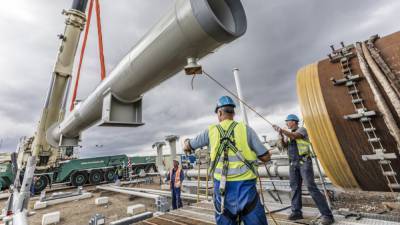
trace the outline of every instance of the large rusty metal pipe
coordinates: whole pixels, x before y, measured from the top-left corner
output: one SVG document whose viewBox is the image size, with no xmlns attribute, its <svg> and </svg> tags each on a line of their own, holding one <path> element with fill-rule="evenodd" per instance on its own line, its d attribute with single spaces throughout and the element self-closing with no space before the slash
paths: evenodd
<svg viewBox="0 0 400 225">
<path fill-rule="evenodd" d="M 222 45 L 231 42 L 244 34 L 247 27 L 245 12 L 240 0 L 176 0 L 172 8 L 141 40 L 120 62 L 103 82 L 77 107 L 63 121 L 48 132 L 47 139 L 52 145 L 58 145 L 61 136 L 67 138 L 76 138 L 84 130 L 93 125 L 101 119 L 104 94 L 111 92 L 120 102 L 132 102 L 140 98 L 143 94 L 183 69 L 188 58 L 201 58 L 209 54 Z"/>
</svg>

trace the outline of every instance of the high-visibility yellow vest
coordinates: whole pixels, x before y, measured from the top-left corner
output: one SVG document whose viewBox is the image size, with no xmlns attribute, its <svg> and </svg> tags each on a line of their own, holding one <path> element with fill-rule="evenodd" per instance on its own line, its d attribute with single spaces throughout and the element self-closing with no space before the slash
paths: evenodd
<svg viewBox="0 0 400 225">
<path fill-rule="evenodd" d="M 247 180 L 256 179 L 256 175 L 241 161 L 230 148 L 228 153 L 229 159 L 229 167 L 228 172 L 227 181 L 240 181 Z M 234 129 L 233 138 L 235 145 L 245 159 L 251 162 L 256 162 L 257 160 L 257 156 L 255 152 L 251 150 L 248 145 L 247 138 L 247 129 L 245 123 L 239 122 Z M 212 164 L 216 157 L 217 151 L 219 147 L 221 138 L 218 129 L 215 125 L 210 125 L 208 131 L 209 138 L 210 144 L 210 155 Z M 223 167 L 223 154 L 220 159 L 215 168 L 214 175 L 215 180 L 221 180 L 221 176 Z M 226 131 L 230 126 L 234 120 L 225 120 L 220 123 L 222 128 Z M 255 170 L 257 170 L 256 163 L 254 163 Z"/>
<path fill-rule="evenodd" d="M 299 156 L 312 156 L 311 145 L 312 144 L 308 141 L 304 139 L 296 139 L 297 149 L 298 147 L 298 152 Z"/>
</svg>

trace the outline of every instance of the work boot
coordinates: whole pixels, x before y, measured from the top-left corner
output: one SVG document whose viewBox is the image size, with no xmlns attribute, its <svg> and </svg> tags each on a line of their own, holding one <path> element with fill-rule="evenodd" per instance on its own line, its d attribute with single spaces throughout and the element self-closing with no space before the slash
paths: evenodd
<svg viewBox="0 0 400 225">
<path fill-rule="evenodd" d="M 303 218 L 302 214 L 295 213 L 291 213 L 288 218 L 288 220 L 296 220 L 303 219 Z"/>
<path fill-rule="evenodd" d="M 330 216 L 322 216 L 320 219 L 320 224 L 323 225 L 329 225 L 334 223 L 334 218 Z"/>
</svg>

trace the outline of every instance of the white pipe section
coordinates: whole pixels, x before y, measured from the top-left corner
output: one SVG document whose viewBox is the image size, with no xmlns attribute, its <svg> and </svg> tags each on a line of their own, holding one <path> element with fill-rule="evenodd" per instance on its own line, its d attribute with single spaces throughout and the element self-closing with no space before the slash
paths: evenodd
<svg viewBox="0 0 400 225">
<path fill-rule="evenodd" d="M 237 93 L 240 100 L 239 101 L 241 113 L 242 118 L 243 122 L 247 125 L 249 125 L 248 120 L 246 109 L 243 103 L 244 99 L 242 92 L 241 84 L 239 76 L 239 70 L 238 68 L 234 68 L 233 71 L 235 81 L 237 89 Z"/>
<path fill-rule="evenodd" d="M 272 177 L 284 177 L 288 178 L 289 176 L 290 166 L 288 165 L 280 165 L 274 164 L 270 166 L 269 165 L 268 169 Z M 190 170 L 186 170 L 185 172 L 185 176 L 189 177 L 193 177 L 197 178 L 198 176 L 198 170 L 196 169 L 192 169 Z M 269 177 L 264 166 L 259 166 L 258 171 L 260 176 L 263 177 Z M 201 169 L 200 172 L 200 177 L 206 177 L 207 175 L 207 170 L 205 169 Z M 314 162 L 313 167 L 314 171 L 319 171 L 317 167 Z M 315 177 L 320 177 L 318 173 L 317 174 L 316 172 Z M 326 176 L 322 170 L 322 176 Z"/>
<path fill-rule="evenodd" d="M 145 213 L 138 214 L 130 217 L 126 217 L 118 220 L 116 221 L 110 222 L 110 225 L 119 225 L 134 224 L 149 218 L 153 217 L 153 212 L 143 212 Z"/>
<path fill-rule="evenodd" d="M 217 1 L 203 0 L 176 0 L 174 6 L 120 62 L 103 82 L 77 107 L 59 124 L 51 128 L 47 135 L 47 141 L 53 145 L 59 145 L 60 137 L 71 138 L 78 138 L 81 132 L 93 125 L 101 119 L 103 100 L 103 95 L 111 91 L 113 96 L 124 102 L 134 102 L 146 92 L 183 69 L 189 57 L 201 58 L 212 52 L 217 48 L 236 39 L 244 34 L 247 28 L 247 23 L 244 9 L 240 1 L 234 0 L 221 0 Z"/>
<path fill-rule="evenodd" d="M 148 193 L 161 195 L 169 197 L 171 196 L 171 191 L 165 191 L 152 189 L 138 188 L 133 188 L 121 187 L 117 187 L 120 189 L 132 191 L 135 191 Z M 195 200 L 197 199 L 197 195 L 196 194 L 192 194 L 186 193 L 181 192 L 181 197 L 182 199 Z M 200 195 L 200 199 L 205 200 L 206 198 L 206 196 L 202 195 Z"/>
<path fill-rule="evenodd" d="M 121 187 L 103 186 L 96 186 L 96 189 L 104 190 L 121 193 L 125 194 L 132 195 L 145 198 L 155 199 L 155 200 L 160 197 L 160 195 L 145 193 L 137 191 L 127 190 L 122 189 Z"/>
</svg>

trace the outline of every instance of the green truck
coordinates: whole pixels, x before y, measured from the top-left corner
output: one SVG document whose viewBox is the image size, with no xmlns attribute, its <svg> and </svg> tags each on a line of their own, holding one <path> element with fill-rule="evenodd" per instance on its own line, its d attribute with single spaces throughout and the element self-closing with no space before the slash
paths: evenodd
<svg viewBox="0 0 400 225">
<path fill-rule="evenodd" d="M 75 159 L 60 161 L 58 167 L 50 169 L 45 172 L 35 173 L 34 179 L 35 185 L 35 191 L 38 193 L 45 189 L 49 185 L 60 183 L 65 183 L 74 186 L 81 186 L 87 184 L 95 185 L 104 182 L 110 182 L 114 181 L 115 174 L 116 175 L 122 176 L 122 179 L 127 178 L 129 169 L 128 166 L 130 164 L 132 173 L 140 173 L 142 169 L 145 172 L 156 172 L 157 170 L 155 162 L 155 157 L 151 156 L 147 157 L 129 157 L 126 155 L 116 155 L 112 156 L 108 156 L 79 159 Z M 0 164 L 0 189 L 7 189 L 13 180 L 11 170 L 11 163 Z"/>
<path fill-rule="evenodd" d="M 0 191 L 5 189 L 9 187 L 13 181 L 14 179 L 14 177 L 12 171 L 12 166 L 11 161 L 7 161 L 9 162 L 1 162 L 0 165 Z"/>
<path fill-rule="evenodd" d="M 134 174 L 139 174 L 142 170 L 147 173 L 152 173 L 157 172 L 156 161 L 156 156 L 133 156 L 135 157 L 130 157 L 130 158 L 132 165 L 132 170 L 136 173 Z"/>
</svg>

